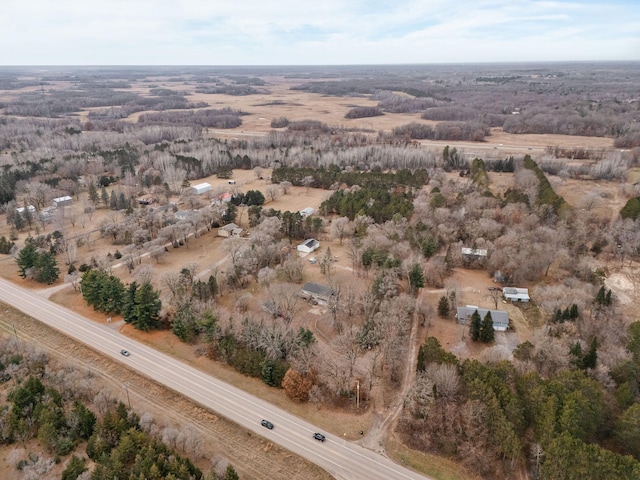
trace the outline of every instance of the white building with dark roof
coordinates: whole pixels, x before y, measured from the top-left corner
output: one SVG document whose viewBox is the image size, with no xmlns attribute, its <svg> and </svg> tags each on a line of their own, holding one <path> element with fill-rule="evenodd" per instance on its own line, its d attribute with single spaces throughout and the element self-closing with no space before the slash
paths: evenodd
<svg viewBox="0 0 640 480">
<path fill-rule="evenodd" d="M 530 302 L 530 297 L 528 293 L 528 288 L 503 287 L 503 294 L 504 298 L 513 302 Z"/>
<path fill-rule="evenodd" d="M 307 254 L 312 252 L 319 248 L 320 244 L 319 243 L 316 239 L 307 239 L 302 243 L 297 246 L 297 252 Z"/>
</svg>

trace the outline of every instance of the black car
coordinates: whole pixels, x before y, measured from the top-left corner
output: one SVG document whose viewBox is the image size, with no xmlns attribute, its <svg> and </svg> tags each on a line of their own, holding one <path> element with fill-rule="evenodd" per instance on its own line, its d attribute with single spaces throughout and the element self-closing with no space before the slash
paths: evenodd
<svg viewBox="0 0 640 480">
<path fill-rule="evenodd" d="M 270 422 L 266 420 L 263 419 L 261 422 L 261 425 L 269 429 L 273 429 L 274 427 L 274 425 Z"/>
<path fill-rule="evenodd" d="M 313 434 L 313 438 L 319 441 L 324 442 L 326 438 L 323 434 L 317 432 Z"/>
<path fill-rule="evenodd" d="M 130 353 L 126 350 L 121 350 L 120 353 L 124 356 L 130 356 Z"/>
</svg>

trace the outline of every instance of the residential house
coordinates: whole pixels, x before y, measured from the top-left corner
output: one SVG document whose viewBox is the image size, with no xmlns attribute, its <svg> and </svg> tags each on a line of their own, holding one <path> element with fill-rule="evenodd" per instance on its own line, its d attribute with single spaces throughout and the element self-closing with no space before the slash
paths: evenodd
<svg viewBox="0 0 640 480">
<path fill-rule="evenodd" d="M 234 223 L 231 223 L 219 228 L 217 234 L 219 236 L 224 237 L 239 236 L 243 236 L 244 230 L 240 227 Z"/>
<path fill-rule="evenodd" d="M 320 284 L 313 282 L 308 282 L 303 285 L 300 294 L 302 298 L 316 302 L 316 303 L 326 305 L 329 300 L 336 295 L 336 291 L 332 287 Z"/>
<path fill-rule="evenodd" d="M 470 323 L 471 316 L 477 310 L 482 320 L 486 316 L 487 312 L 491 312 L 491 316 L 493 323 L 493 327 L 494 331 L 506 331 L 509 326 L 509 321 L 508 312 L 499 310 L 486 309 L 471 305 L 469 305 L 462 307 L 458 307 L 456 317 L 459 324 L 466 324 Z"/>
<path fill-rule="evenodd" d="M 530 297 L 528 293 L 528 288 L 503 287 L 503 294 L 504 298 L 513 302 L 530 302 Z"/>
</svg>

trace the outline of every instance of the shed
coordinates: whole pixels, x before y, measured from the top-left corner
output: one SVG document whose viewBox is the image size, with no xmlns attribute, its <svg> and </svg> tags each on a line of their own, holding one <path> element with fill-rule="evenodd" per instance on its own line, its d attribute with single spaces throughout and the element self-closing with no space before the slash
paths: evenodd
<svg viewBox="0 0 640 480">
<path fill-rule="evenodd" d="M 218 229 L 218 236 L 224 237 L 237 236 L 241 236 L 244 231 L 243 229 L 234 223 L 230 223 Z"/>
<path fill-rule="evenodd" d="M 308 300 L 312 300 L 320 304 L 326 304 L 330 299 L 336 295 L 336 291 L 332 287 L 320 284 L 313 282 L 308 282 L 303 285 L 300 293 L 301 297 Z"/>
<path fill-rule="evenodd" d="M 314 251 L 319 248 L 320 244 L 319 243 L 316 239 L 307 239 L 302 243 L 297 246 L 297 251 L 301 253 L 310 253 Z"/>
<path fill-rule="evenodd" d="M 203 194 L 212 190 L 212 186 L 208 183 L 204 182 L 193 186 L 191 187 L 194 193 L 198 195 L 199 195 Z"/>
<path fill-rule="evenodd" d="M 19 214 L 24 215 L 25 209 L 28 210 L 29 213 L 33 214 L 36 212 L 36 208 L 32 205 L 28 205 L 25 207 L 20 207 L 16 208 L 16 212 Z"/>
<path fill-rule="evenodd" d="M 513 302 L 530 302 L 530 297 L 528 293 L 528 288 L 503 287 L 503 294 L 504 298 Z"/>
<path fill-rule="evenodd" d="M 307 207 L 305 208 L 299 212 L 302 217 L 305 218 L 314 214 L 315 212 L 315 210 L 311 207 Z"/>
<path fill-rule="evenodd" d="M 39 217 L 40 221 L 48 223 L 52 221 L 53 220 L 56 209 L 55 207 L 46 207 L 39 212 Z"/>
<path fill-rule="evenodd" d="M 474 249 L 466 247 L 462 247 L 461 252 L 465 256 L 473 258 L 477 258 L 486 257 L 488 253 L 487 249 Z"/>
<path fill-rule="evenodd" d="M 67 206 L 72 204 L 72 197 L 68 196 L 61 196 L 63 197 L 54 198 L 53 201 L 53 206 L 56 207 L 60 207 Z"/>
<path fill-rule="evenodd" d="M 491 316 L 493 323 L 493 327 L 494 331 L 507 331 L 509 324 L 508 312 L 504 311 L 480 308 L 472 305 L 468 305 L 463 307 L 458 307 L 456 316 L 458 323 L 463 324 L 469 323 L 472 315 L 477 310 L 482 320 L 486 316 L 487 312 L 491 312 Z"/>
</svg>

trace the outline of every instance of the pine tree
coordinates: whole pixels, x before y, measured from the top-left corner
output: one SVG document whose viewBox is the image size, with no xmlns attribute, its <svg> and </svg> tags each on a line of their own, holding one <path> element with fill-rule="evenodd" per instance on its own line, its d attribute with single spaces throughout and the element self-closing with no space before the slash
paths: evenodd
<svg viewBox="0 0 640 480">
<path fill-rule="evenodd" d="M 470 329 L 470 336 L 473 341 L 478 341 L 480 338 L 480 334 L 482 321 L 479 313 L 477 309 L 471 316 Z"/>
<path fill-rule="evenodd" d="M 494 341 L 494 333 L 492 316 L 490 311 L 488 311 L 483 320 L 480 329 L 479 337 L 481 342 L 489 343 Z"/>
<path fill-rule="evenodd" d="M 117 202 L 117 198 L 116 194 L 114 190 L 112 190 L 111 193 L 109 202 L 109 206 L 111 210 L 117 210 L 118 205 Z"/>
<path fill-rule="evenodd" d="M 134 315 L 135 311 L 136 303 L 136 293 L 138 288 L 138 284 L 134 280 L 128 287 L 125 294 L 123 303 L 121 311 L 123 318 L 126 323 L 132 323 L 135 319 Z"/>
<path fill-rule="evenodd" d="M 424 274 L 422 268 L 419 264 L 415 264 L 409 273 L 409 282 L 412 292 L 417 292 L 417 290 L 424 287 L 425 283 Z"/>
<path fill-rule="evenodd" d="M 595 369 L 597 362 L 597 339 L 594 337 L 592 340 L 590 347 L 586 354 L 582 357 L 581 367 L 583 370 L 590 369 Z"/>
<path fill-rule="evenodd" d="M 101 199 L 103 203 L 105 208 L 108 208 L 109 206 L 109 196 L 107 192 L 105 187 L 102 187 L 101 192 Z"/>
<path fill-rule="evenodd" d="M 24 247 L 20 251 L 16 261 L 19 267 L 20 276 L 25 279 L 27 275 L 27 270 L 33 268 L 36 262 L 38 254 L 36 247 L 31 238 L 28 238 Z"/>
<path fill-rule="evenodd" d="M 57 262 L 54 255 L 49 252 L 38 254 L 34 267 L 34 278 L 37 282 L 42 283 L 51 284 L 58 279 L 60 271 L 57 265 Z"/>
<path fill-rule="evenodd" d="M 578 318 L 579 317 L 579 313 L 577 304 L 573 303 L 570 310 L 570 319 L 574 320 Z"/>
<path fill-rule="evenodd" d="M 136 329 L 147 331 L 156 327 L 161 309 L 161 302 L 159 296 L 159 292 L 155 291 L 150 283 L 145 282 L 136 290 L 135 299 L 134 319 L 132 323 Z"/>
<path fill-rule="evenodd" d="M 88 190 L 88 196 L 91 202 L 95 204 L 98 202 L 99 196 L 95 185 L 92 181 L 89 185 Z"/>
<path fill-rule="evenodd" d="M 449 303 L 447 297 L 443 295 L 440 299 L 438 305 L 438 315 L 442 318 L 448 318 L 450 310 Z"/>
</svg>

